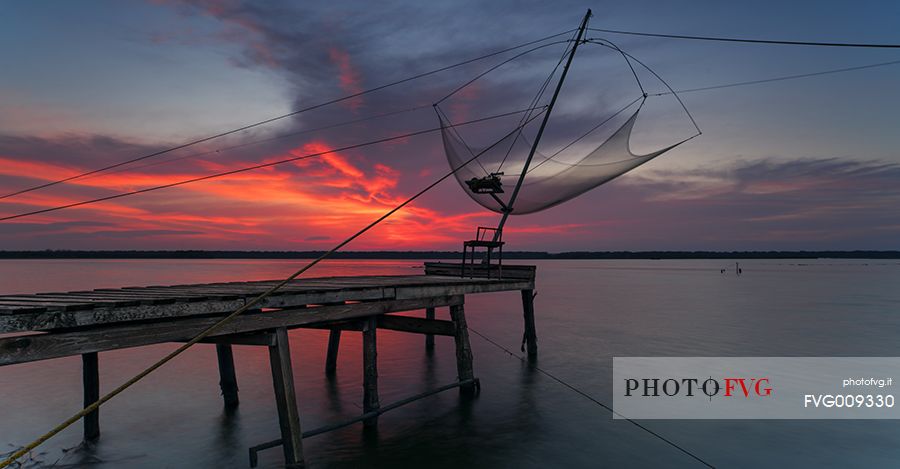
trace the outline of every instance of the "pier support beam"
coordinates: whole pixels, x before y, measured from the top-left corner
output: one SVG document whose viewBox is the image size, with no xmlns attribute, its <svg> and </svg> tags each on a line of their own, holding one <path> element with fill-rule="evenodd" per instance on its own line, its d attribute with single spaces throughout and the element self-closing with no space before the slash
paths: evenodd
<svg viewBox="0 0 900 469">
<path fill-rule="evenodd" d="M 458 381 L 468 381 L 468 384 L 460 386 L 460 394 L 471 397 L 475 394 L 476 386 L 474 379 L 472 352 L 470 344 L 464 309 L 464 305 L 461 303 L 449 306 L 450 316 L 454 326 L 454 335 L 456 350 Z"/>
<path fill-rule="evenodd" d="M 84 397 L 83 401 L 85 408 L 98 400 L 100 395 L 98 353 L 93 352 L 91 353 L 82 354 L 83 372 L 83 383 Z M 93 441 L 99 438 L 100 434 L 99 417 L 99 409 L 86 415 L 83 419 L 84 441 Z"/>
<path fill-rule="evenodd" d="M 425 347 L 428 352 L 434 349 L 434 334 L 426 334 L 425 339 Z M 431 320 L 435 319 L 435 308 L 431 307 L 425 309 L 425 315 L 427 320 Z"/>
<path fill-rule="evenodd" d="M 534 316 L 534 290 L 521 290 L 522 301 L 523 305 L 524 325 L 524 333 L 523 344 L 527 349 L 527 354 L 529 358 L 536 358 L 537 354 L 537 345 L 536 330 Z"/>
<path fill-rule="evenodd" d="M 225 407 L 230 409 L 237 407 L 239 403 L 238 390 L 232 346 L 229 344 L 221 344 L 216 344 L 216 349 L 220 379 L 219 383 L 223 398 Z"/>
<path fill-rule="evenodd" d="M 327 375 L 334 375 L 336 371 L 337 362 L 341 333 L 340 329 L 335 328 L 330 330 L 327 349 L 325 371 Z"/>
<path fill-rule="evenodd" d="M 363 331 L 363 384 L 364 388 L 363 409 L 364 414 L 378 410 L 380 406 L 379 400 L 378 389 L 377 354 L 376 342 L 377 316 L 371 316 L 365 320 Z M 364 420 L 364 426 L 369 427 L 377 425 L 377 415 Z"/>
<path fill-rule="evenodd" d="M 285 461 L 285 467 L 294 469 L 304 467 L 304 460 L 302 446 L 302 433 L 296 401 L 287 329 L 282 327 L 274 329 L 274 345 L 269 346 L 269 354 L 280 427 Z"/>
</svg>

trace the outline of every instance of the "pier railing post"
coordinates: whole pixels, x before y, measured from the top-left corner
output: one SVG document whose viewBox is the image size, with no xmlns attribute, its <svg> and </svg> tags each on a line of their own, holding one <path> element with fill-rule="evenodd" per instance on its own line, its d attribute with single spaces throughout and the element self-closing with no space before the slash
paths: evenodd
<svg viewBox="0 0 900 469">
<path fill-rule="evenodd" d="M 380 406 L 378 391 L 377 352 L 376 342 L 377 316 L 371 316 L 365 320 L 363 328 L 363 379 L 364 392 L 363 405 L 363 412 L 367 413 L 378 410 Z M 369 427 L 377 425 L 377 416 L 364 420 L 364 426 Z"/>
<path fill-rule="evenodd" d="M 454 326 L 454 335 L 456 350 L 458 381 L 470 380 L 474 379 L 473 362 L 473 358 L 464 311 L 463 301 L 460 299 L 460 303 L 449 306 L 450 316 Z M 466 396 L 471 396 L 475 394 L 475 384 L 471 382 L 460 387 L 460 393 Z"/>
<path fill-rule="evenodd" d="M 434 349 L 434 334 L 425 334 L 425 348 L 430 351 Z M 425 310 L 426 319 L 431 320 L 435 319 L 435 307 L 430 307 Z"/>
<path fill-rule="evenodd" d="M 83 372 L 83 383 L 84 397 L 83 401 L 85 408 L 98 400 L 100 395 L 98 352 L 82 354 Z M 100 437 L 99 414 L 99 409 L 88 414 L 83 418 L 84 432 L 84 441 L 93 441 Z"/>
<path fill-rule="evenodd" d="M 216 344 L 216 349 L 220 379 L 219 383 L 223 397 L 225 408 L 234 408 L 239 404 L 238 389 L 235 370 L 232 345 L 228 344 Z"/>
<path fill-rule="evenodd" d="M 280 427 L 286 468 L 304 468 L 304 460 L 302 446 L 302 433 L 296 401 L 288 337 L 286 328 L 281 327 L 274 330 L 274 345 L 269 345 L 269 354 Z"/>
<path fill-rule="evenodd" d="M 325 371 L 327 375 L 334 375 L 336 371 L 337 361 L 341 336 L 341 330 L 336 328 L 330 330 L 327 348 Z"/>
<path fill-rule="evenodd" d="M 534 316 L 534 291 L 529 289 L 527 290 L 521 290 L 522 301 L 523 305 L 524 325 L 524 344 L 527 348 L 527 354 L 529 358 L 536 358 L 537 354 L 537 345 L 536 330 Z"/>
</svg>

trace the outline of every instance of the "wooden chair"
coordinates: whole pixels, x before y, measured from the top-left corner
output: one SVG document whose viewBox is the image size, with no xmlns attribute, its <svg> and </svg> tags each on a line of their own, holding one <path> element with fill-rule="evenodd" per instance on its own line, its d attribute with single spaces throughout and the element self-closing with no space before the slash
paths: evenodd
<svg viewBox="0 0 900 469">
<path fill-rule="evenodd" d="M 473 240 L 464 241 L 463 256 L 461 268 L 461 277 L 466 277 L 466 264 L 468 251 L 471 247 L 472 253 L 471 259 L 472 269 L 472 276 L 474 276 L 476 268 L 475 264 L 476 256 L 476 248 L 482 247 L 486 249 L 486 254 L 487 278 L 491 278 L 491 257 L 494 249 L 499 249 L 498 264 L 498 277 L 502 277 L 502 251 L 504 243 L 502 240 L 502 232 L 496 228 L 484 227 L 478 227 L 476 231 L 476 238 Z"/>
</svg>

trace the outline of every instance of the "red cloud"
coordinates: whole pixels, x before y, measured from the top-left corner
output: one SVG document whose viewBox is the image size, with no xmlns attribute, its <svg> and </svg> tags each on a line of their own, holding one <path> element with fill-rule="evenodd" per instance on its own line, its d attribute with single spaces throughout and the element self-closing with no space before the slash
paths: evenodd
<svg viewBox="0 0 900 469">
<path fill-rule="evenodd" d="M 351 62 L 349 54 L 345 51 L 336 47 L 331 47 L 329 50 L 329 59 L 336 67 L 338 71 L 338 79 L 341 89 L 348 94 L 356 94 L 363 91 L 359 74 L 356 68 Z M 363 102 L 361 97 L 357 97 L 344 102 L 346 106 L 355 111 L 362 106 Z"/>
</svg>

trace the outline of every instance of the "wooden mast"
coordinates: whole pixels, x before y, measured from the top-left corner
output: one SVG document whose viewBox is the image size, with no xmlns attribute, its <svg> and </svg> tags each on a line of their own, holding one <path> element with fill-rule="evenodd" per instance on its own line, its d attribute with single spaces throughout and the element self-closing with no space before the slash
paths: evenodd
<svg viewBox="0 0 900 469">
<path fill-rule="evenodd" d="M 587 25 L 589 19 L 592 15 L 591 9 L 588 9 L 578 30 L 578 33 L 573 46 L 556 87 L 553 95 L 548 105 L 543 119 L 518 180 L 508 202 L 503 210 L 503 214 L 496 231 L 494 235 L 494 241 L 498 240 L 501 232 L 509 215 L 514 209 L 515 202 L 522 185 L 528 169 L 535 153 L 565 79 L 575 54 L 577 48 L 582 41 Z"/>
</svg>

